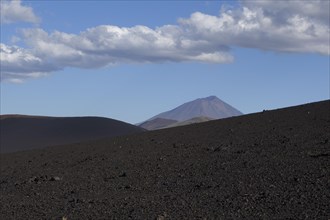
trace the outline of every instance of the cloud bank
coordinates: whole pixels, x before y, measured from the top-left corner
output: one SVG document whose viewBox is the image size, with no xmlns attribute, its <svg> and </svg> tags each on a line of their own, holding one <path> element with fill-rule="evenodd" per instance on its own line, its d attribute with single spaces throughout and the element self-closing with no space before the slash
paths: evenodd
<svg viewBox="0 0 330 220">
<path fill-rule="evenodd" d="M 166 25 L 153 29 L 140 25 L 132 27 L 121 27 L 109 25 L 105 25 L 89 28 L 77 34 L 73 34 L 56 31 L 48 33 L 42 29 L 36 28 L 22 30 L 22 37 L 25 41 L 27 48 L 22 48 L 1 44 L 1 57 L 2 73 L 1 80 L 20 81 L 29 78 L 35 78 L 66 67 L 89 68 L 97 68 L 113 64 L 132 63 L 188 62 L 219 63 L 232 63 L 234 59 L 230 52 L 230 48 L 234 47 L 249 48 L 279 52 L 300 53 L 314 53 L 329 56 L 329 1 L 316 0 L 308 2 L 304 1 L 254 1 L 242 0 L 240 7 L 232 9 L 223 7 L 217 16 L 205 14 L 198 12 L 194 13 L 188 18 L 181 18 L 176 25 Z"/>
<path fill-rule="evenodd" d="M 22 5 L 20 0 L 14 0 L 10 1 L 6 0 L 1 0 L 0 2 L 1 20 L 1 24 L 8 24 L 10 23 L 21 22 L 38 23 L 40 19 L 35 15 L 32 8 L 30 7 L 24 6 Z"/>
</svg>

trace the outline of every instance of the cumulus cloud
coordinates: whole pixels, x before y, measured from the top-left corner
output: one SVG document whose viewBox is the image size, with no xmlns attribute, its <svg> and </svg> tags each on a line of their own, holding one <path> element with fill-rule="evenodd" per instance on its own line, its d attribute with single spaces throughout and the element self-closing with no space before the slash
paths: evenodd
<svg viewBox="0 0 330 220">
<path fill-rule="evenodd" d="M 318 53 L 324 55 L 329 55 L 329 24 L 322 22 L 321 16 L 317 19 L 312 16 L 306 16 L 306 13 L 289 13 L 285 16 L 282 16 L 284 12 L 279 10 L 277 15 L 277 10 L 273 10 L 271 15 L 267 6 L 265 11 L 260 5 L 266 5 L 266 1 L 258 1 L 252 6 L 249 2 L 250 8 L 243 6 L 242 8 L 235 10 L 222 11 L 219 16 L 213 16 L 197 12 L 192 14 L 190 18 L 180 20 L 180 24 L 194 34 L 196 38 L 207 40 L 215 45 L 224 44 L 224 45 L 251 48 L 284 52 L 313 53 Z M 321 8 L 320 4 L 317 8 Z M 296 4 L 300 3 L 295 1 Z"/>
<path fill-rule="evenodd" d="M 262 1 L 252 1 L 242 0 L 240 6 L 232 9 L 223 7 L 218 16 L 210 15 L 199 12 L 194 13 L 188 18 L 179 19 L 177 25 L 166 25 L 153 29 L 140 25 L 132 27 L 121 27 L 109 25 L 96 26 L 85 30 L 77 34 L 73 34 L 56 31 L 50 33 L 38 28 L 23 30 L 21 38 L 25 41 L 27 49 L 2 44 L 2 53 L 6 56 L 1 56 L 2 72 L 2 79 L 24 80 L 26 78 L 35 77 L 67 67 L 88 68 L 96 68 L 112 64 L 131 63 L 180 62 L 225 63 L 233 62 L 234 59 L 230 52 L 231 47 L 238 47 L 294 53 L 315 53 L 323 55 L 329 55 L 329 13 L 326 8 L 330 6 L 328 1 L 317 0 L 309 2 L 301 1 L 276 2 L 268 0 Z"/>
<path fill-rule="evenodd" d="M 27 44 L 36 51 L 39 56 L 46 56 L 61 63 L 61 64 L 86 68 L 103 66 L 108 64 L 125 63 L 143 62 L 186 61 L 216 62 L 214 63 L 230 62 L 232 58 L 223 48 L 215 48 L 209 42 L 201 40 L 191 40 L 185 36 L 181 29 L 175 26 L 166 26 L 154 29 L 151 29 L 145 26 L 137 26 L 129 28 L 122 28 L 115 26 L 104 25 L 88 29 L 78 35 L 64 33 L 56 31 L 50 34 L 40 29 L 27 29 L 22 32 Z"/>
<path fill-rule="evenodd" d="M 23 22 L 38 23 L 40 19 L 35 15 L 32 8 L 27 6 L 23 6 L 20 0 L 10 0 L 12 1 L 5 0 L 1 0 L 0 4 L 1 18 L 1 23 L 5 23 L 4 24 L 8 23 Z"/>
<path fill-rule="evenodd" d="M 17 82 L 22 82 L 26 79 L 31 78 L 36 78 L 47 75 L 50 71 L 54 71 L 59 69 L 59 68 L 34 55 L 31 51 L 21 48 L 14 46 L 8 46 L 2 43 L 0 44 L 1 64 L 1 80 L 9 81 L 19 83 Z"/>
<path fill-rule="evenodd" d="M 22 36 L 29 49 L 25 49 L 14 46 L 9 46 L 1 43 L 1 49 L 2 81 L 11 78 L 33 77 L 41 75 L 38 73 L 45 73 L 69 67 L 86 68 L 97 68 L 112 64 L 129 63 L 181 62 L 186 61 L 192 61 L 210 63 L 223 63 L 232 62 L 233 58 L 229 53 L 227 47 L 217 47 L 204 40 L 189 40 L 178 26 L 165 26 L 155 29 L 151 29 L 145 26 L 137 26 L 129 28 L 123 28 L 115 26 L 104 25 L 88 29 L 78 35 L 56 31 L 52 33 L 48 33 L 41 29 L 35 28 L 22 30 Z"/>
<path fill-rule="evenodd" d="M 259 1 L 241 0 L 242 4 L 250 8 L 261 8 L 264 12 L 266 16 L 272 17 L 273 20 L 281 23 L 285 23 L 286 19 L 291 16 L 298 15 L 312 19 L 329 25 L 329 18 L 330 0 L 323 0 L 301 1 L 283 1 L 265 0 Z"/>
</svg>

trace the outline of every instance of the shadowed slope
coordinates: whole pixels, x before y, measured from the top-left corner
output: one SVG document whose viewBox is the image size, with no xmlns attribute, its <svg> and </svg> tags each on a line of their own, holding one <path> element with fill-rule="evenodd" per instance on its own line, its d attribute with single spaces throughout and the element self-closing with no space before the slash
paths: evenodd
<svg viewBox="0 0 330 220">
<path fill-rule="evenodd" d="M 108 137 L 130 134 L 143 131 L 143 129 L 123 122 L 111 119 L 98 117 L 51 117 L 35 116 L 13 115 L 2 115 L 0 122 L 0 134 L 1 152 L 10 152 L 44 147 L 54 145 L 65 144 Z"/>
<path fill-rule="evenodd" d="M 168 129 L 164 129 L 140 134 L 36 150 L 1 155 L 0 198 L 1 207 L 0 212 L 0 219 L 61 219 L 64 215 L 69 219 L 329 219 L 330 133 L 330 100 L 316 103 L 219 120 Z"/>
</svg>

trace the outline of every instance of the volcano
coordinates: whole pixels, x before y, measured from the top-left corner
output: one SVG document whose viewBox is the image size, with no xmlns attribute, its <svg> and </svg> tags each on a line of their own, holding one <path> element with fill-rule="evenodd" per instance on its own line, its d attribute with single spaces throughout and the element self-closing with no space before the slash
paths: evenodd
<svg viewBox="0 0 330 220">
<path fill-rule="evenodd" d="M 173 109 L 159 114 L 149 119 L 141 124 L 140 123 L 140 127 L 150 130 L 158 129 L 168 127 L 179 126 L 183 124 L 180 122 L 191 121 L 197 121 L 192 119 L 200 118 L 205 120 L 198 120 L 204 122 L 207 117 L 210 120 L 226 118 L 236 116 L 243 115 L 240 111 L 215 96 L 210 96 L 205 98 L 200 98 L 183 104 Z M 172 124 L 168 123 L 164 127 L 163 125 L 165 120 L 174 120 Z M 185 124 L 191 124 L 189 123 L 182 123 Z M 158 123 L 161 122 L 162 124 Z"/>
</svg>

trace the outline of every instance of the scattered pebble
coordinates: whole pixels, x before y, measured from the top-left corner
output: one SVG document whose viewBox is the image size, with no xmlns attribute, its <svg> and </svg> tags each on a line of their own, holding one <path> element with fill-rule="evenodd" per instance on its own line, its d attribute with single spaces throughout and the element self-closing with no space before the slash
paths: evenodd
<svg viewBox="0 0 330 220">
<path fill-rule="evenodd" d="M 48 179 L 47 175 L 43 176 L 38 176 L 40 177 L 35 176 L 31 177 L 28 181 L 28 182 L 33 183 L 40 183 L 46 181 L 60 181 L 61 179 L 61 178 L 57 176 L 53 176 L 49 178 Z"/>
<path fill-rule="evenodd" d="M 119 176 L 120 177 L 126 177 L 127 176 L 126 172 L 122 172 Z"/>
<path fill-rule="evenodd" d="M 162 215 L 158 215 L 157 218 L 157 220 L 165 220 L 167 216 L 167 214 L 165 211 Z"/>
<path fill-rule="evenodd" d="M 61 178 L 57 176 L 53 176 L 55 177 L 51 177 L 50 180 L 51 181 L 57 181 L 61 180 Z"/>
</svg>

